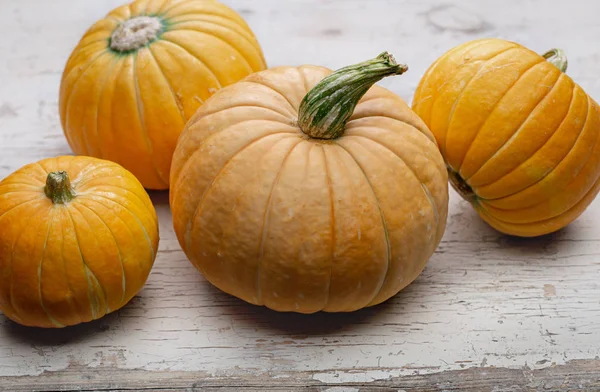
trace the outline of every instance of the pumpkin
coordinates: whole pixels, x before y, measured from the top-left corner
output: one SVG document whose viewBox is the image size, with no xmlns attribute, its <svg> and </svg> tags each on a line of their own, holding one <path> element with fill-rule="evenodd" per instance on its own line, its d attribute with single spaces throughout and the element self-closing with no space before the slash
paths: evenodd
<svg viewBox="0 0 600 392">
<path fill-rule="evenodd" d="M 97 319 L 124 306 L 143 286 L 151 269 L 157 252 L 158 238 L 157 216 L 149 197 L 137 179 L 129 172 L 113 162 L 87 157 L 63 156 L 44 160 L 21 168 L 0 182 L 0 311 L 15 322 L 28 326 L 59 328 Z"/>
<path fill-rule="evenodd" d="M 114 161 L 133 173 L 147 189 L 168 190 L 170 166 L 177 140 L 186 122 L 206 99 L 223 87 L 238 81 L 253 72 L 265 69 L 265 63 L 261 49 L 249 27 L 238 14 L 215 0 L 138 0 L 114 10 L 87 31 L 69 58 L 62 77 L 59 102 L 62 127 L 71 149 L 78 155 L 84 155 Z"/>
<path fill-rule="evenodd" d="M 175 151 L 171 175 L 170 201 L 175 231 L 185 254 L 210 282 L 220 289 L 248 302 L 278 311 L 303 313 L 352 311 L 386 301 L 412 282 L 421 272 L 442 237 L 447 217 L 448 189 L 446 170 L 432 134 L 400 97 L 374 84 L 383 77 L 403 73 L 406 69 L 385 52 L 375 59 L 334 72 L 318 66 L 278 67 L 251 75 L 242 81 L 222 90 L 209 99 L 186 126 Z"/>
<path fill-rule="evenodd" d="M 498 39 L 484 39 L 468 42 L 449 51 L 431 65 L 423 77 L 415 93 L 412 107 L 434 134 L 446 163 L 452 185 L 462 197 L 473 205 L 480 216 L 494 228 L 506 234 L 528 237 L 551 233 L 563 228 L 576 219 L 595 198 L 600 188 L 600 111 L 596 102 L 566 74 L 567 60 L 562 50 L 551 50 L 542 56 L 516 43 Z"/>
</svg>

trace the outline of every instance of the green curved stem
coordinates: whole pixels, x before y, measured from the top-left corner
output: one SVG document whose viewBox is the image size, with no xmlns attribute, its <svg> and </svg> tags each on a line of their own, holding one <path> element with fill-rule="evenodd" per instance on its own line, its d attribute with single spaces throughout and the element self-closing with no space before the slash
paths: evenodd
<svg viewBox="0 0 600 392">
<path fill-rule="evenodd" d="M 48 174 L 44 191 L 47 197 L 55 204 L 65 204 L 75 198 L 75 193 L 73 188 L 72 188 L 68 174 L 64 171 L 58 171 L 56 172 L 52 172 Z"/>
<path fill-rule="evenodd" d="M 391 54 L 384 52 L 374 59 L 340 69 L 325 78 L 312 89 L 307 94 L 302 101 L 299 110 L 299 125 L 303 132 L 312 138 L 323 139 L 333 139 L 342 135 L 347 122 L 352 115 L 357 104 L 367 91 L 378 81 L 388 76 L 402 74 L 407 71 L 409 67 L 397 63 Z"/>
<path fill-rule="evenodd" d="M 566 73 L 568 66 L 568 60 L 564 51 L 560 49 L 555 48 L 548 51 L 541 56 L 561 70 L 561 72 Z"/>
</svg>

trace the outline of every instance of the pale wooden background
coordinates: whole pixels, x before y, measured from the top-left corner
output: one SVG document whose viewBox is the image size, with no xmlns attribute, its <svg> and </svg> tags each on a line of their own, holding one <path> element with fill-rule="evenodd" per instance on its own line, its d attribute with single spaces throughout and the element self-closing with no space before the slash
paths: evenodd
<svg viewBox="0 0 600 392">
<path fill-rule="evenodd" d="M 157 390 L 238 390 L 244 385 L 253 390 L 312 390 L 326 391 L 391 390 L 453 390 L 494 391 L 567 390 L 600 391 L 600 202 L 596 201 L 578 221 L 559 233 L 536 239 L 515 239 L 498 234 L 481 222 L 469 206 L 452 193 L 448 228 L 445 237 L 422 276 L 401 294 L 383 305 L 352 314 L 303 316 L 277 313 L 248 305 L 213 289 L 187 261 L 173 235 L 167 193 L 153 193 L 159 216 L 162 241 L 156 264 L 146 287 L 128 307 L 99 321 L 61 331 L 43 331 L 19 327 L 0 316 L 0 390 L 104 389 Z M 474 38 L 495 36 L 518 41 L 540 52 L 557 45 L 567 52 L 570 62 L 569 74 L 591 95 L 600 98 L 600 2 L 580 0 L 424 0 L 389 1 L 379 0 L 224 0 L 246 18 L 263 46 L 269 65 L 317 64 L 336 68 L 372 57 L 387 49 L 411 68 L 406 75 L 381 82 L 410 102 L 419 79 L 429 64 L 450 47 Z M 59 124 L 57 100 L 61 71 L 70 52 L 87 27 L 123 1 L 119 0 L 0 0 L 0 179 L 30 161 L 70 153 Z"/>
</svg>

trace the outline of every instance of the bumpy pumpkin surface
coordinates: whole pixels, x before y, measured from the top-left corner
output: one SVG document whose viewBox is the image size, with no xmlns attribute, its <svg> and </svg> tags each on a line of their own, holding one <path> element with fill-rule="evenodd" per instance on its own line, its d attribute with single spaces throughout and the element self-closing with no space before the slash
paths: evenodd
<svg viewBox="0 0 600 392">
<path fill-rule="evenodd" d="M 59 328 L 97 319 L 124 306 L 143 286 L 152 267 L 158 246 L 158 225 L 154 208 L 145 190 L 132 174 L 114 163 L 93 158 L 64 156 L 45 160 L 23 167 L 0 182 L 0 310 L 9 318 L 23 325 L 40 327 Z"/>
<path fill-rule="evenodd" d="M 265 305 L 273 310 L 306 313 L 351 311 L 383 302 L 413 281 L 421 272 L 442 237 L 446 224 L 448 196 L 447 173 L 433 137 L 425 125 L 398 96 L 383 88 L 371 85 L 384 76 L 402 72 L 391 58 L 381 56 L 376 60 L 331 73 L 328 69 L 314 66 L 278 67 L 252 75 L 212 96 L 188 124 L 176 149 L 172 170 L 171 201 L 175 230 L 186 255 L 211 283 L 224 291 L 253 304 Z"/>
<path fill-rule="evenodd" d="M 88 30 L 72 53 L 64 71 L 60 93 L 60 115 L 64 132 L 70 146 L 75 153 L 110 160 L 120 164 L 130 171 L 149 189 L 168 189 L 171 159 L 177 140 L 187 121 L 204 101 L 219 89 L 238 81 L 253 72 L 266 69 L 261 49 L 253 34 L 243 19 L 235 12 L 215 0 L 138 0 L 114 10 Z"/>
<path fill-rule="evenodd" d="M 565 73 L 567 63 L 561 51 L 550 51 L 543 57 L 528 49 L 515 43 L 497 39 L 489 39 L 469 42 L 452 49 L 435 62 L 425 74 L 415 94 L 413 108 L 429 127 L 435 136 L 446 161 L 452 183 L 459 193 L 474 206 L 481 217 L 499 231 L 518 236 L 537 236 L 561 229 L 577 218 L 594 199 L 600 188 L 600 111 L 597 104 Z"/>
</svg>

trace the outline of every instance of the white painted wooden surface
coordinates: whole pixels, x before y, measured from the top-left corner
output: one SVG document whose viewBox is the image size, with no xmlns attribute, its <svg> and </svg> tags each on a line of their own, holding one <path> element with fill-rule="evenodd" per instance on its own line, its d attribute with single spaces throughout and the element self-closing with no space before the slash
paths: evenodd
<svg viewBox="0 0 600 392">
<path fill-rule="evenodd" d="M 146 287 L 127 308 L 96 322 L 61 331 L 41 331 L 19 327 L 0 316 L 0 377 L 32 376 L 69 369 L 134 369 L 152 371 L 196 371 L 209 377 L 248 376 L 290 377 L 296 371 L 327 384 L 369 381 L 477 367 L 542 368 L 600 356 L 600 204 L 597 200 L 578 221 L 559 233 L 538 239 L 522 240 L 500 235 L 482 223 L 469 206 L 452 193 L 447 234 L 420 279 L 386 304 L 352 314 L 303 316 L 277 313 L 243 303 L 212 288 L 186 260 L 173 234 L 166 193 L 154 193 L 162 239 L 156 264 Z M 540 52 L 557 45 L 567 52 L 570 62 L 569 74 L 591 95 L 600 99 L 600 2 L 580 0 L 427 0 L 423 1 L 345 0 L 224 0 L 243 15 L 259 37 L 270 66 L 309 63 L 335 68 L 369 58 L 386 49 L 411 68 L 407 74 L 381 83 L 410 101 L 419 78 L 432 61 L 452 46 L 474 38 L 492 36 L 516 40 Z M 67 56 L 87 27 L 123 1 L 119 0 L 0 0 L 0 179 L 25 164 L 46 157 L 70 153 L 59 124 L 57 101 L 60 76 Z"/>
</svg>

